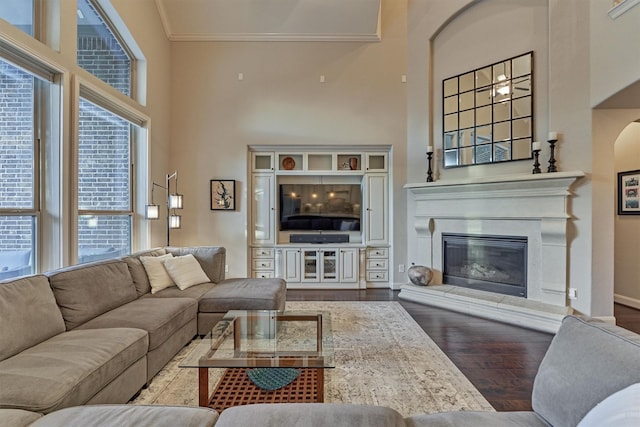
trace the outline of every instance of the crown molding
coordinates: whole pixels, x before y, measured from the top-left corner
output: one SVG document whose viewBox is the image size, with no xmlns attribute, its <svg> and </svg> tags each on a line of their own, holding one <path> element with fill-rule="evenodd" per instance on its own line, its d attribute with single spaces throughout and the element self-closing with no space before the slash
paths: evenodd
<svg viewBox="0 0 640 427">
<path fill-rule="evenodd" d="M 637 5 L 640 4 L 640 0 L 624 0 L 619 3 L 609 10 L 608 14 L 612 19 L 616 19 Z"/>
</svg>

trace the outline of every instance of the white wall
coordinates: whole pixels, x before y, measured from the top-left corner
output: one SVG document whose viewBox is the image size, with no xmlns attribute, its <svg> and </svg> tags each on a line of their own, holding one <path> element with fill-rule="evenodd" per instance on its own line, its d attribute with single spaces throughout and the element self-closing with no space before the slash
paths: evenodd
<svg viewBox="0 0 640 427">
<path fill-rule="evenodd" d="M 637 82 L 640 77 L 639 73 L 640 67 L 640 30 L 640 6 L 636 6 L 614 20 L 607 13 L 613 3 L 608 0 L 590 0 L 590 18 L 592 30 L 590 40 L 590 65 L 592 76 L 591 93 L 592 105 L 595 106 L 617 92 L 630 85 Z"/>
<path fill-rule="evenodd" d="M 640 263 L 638 263 L 638 254 L 640 254 L 640 215 L 616 215 L 615 222 L 615 289 L 616 301 L 640 308 Z M 640 169 L 640 123 L 635 122 L 628 125 L 619 135 L 615 144 L 615 173 Z"/>
<path fill-rule="evenodd" d="M 406 181 L 406 84 L 401 82 L 401 76 L 406 73 L 406 0 L 383 2 L 382 21 L 382 41 L 377 43 L 313 42 L 173 42 L 171 50 L 171 167 L 180 171 L 180 190 L 184 195 L 183 228 L 173 234 L 172 243 L 188 245 L 202 244 L 226 246 L 230 277 L 247 275 L 247 157 L 247 145 L 273 144 L 322 146 L 331 145 L 385 144 L 393 146 L 394 198 L 396 229 L 394 239 L 395 263 L 406 263 L 406 237 L 404 231 L 406 196 L 401 187 Z M 215 178 L 236 179 L 237 211 L 211 211 L 209 207 L 209 180 Z M 397 273 L 396 280 L 406 282 L 406 273 Z M 319 83 L 320 74 L 325 76 L 325 83 Z M 238 73 L 243 73 L 245 79 L 238 81 Z"/>
</svg>

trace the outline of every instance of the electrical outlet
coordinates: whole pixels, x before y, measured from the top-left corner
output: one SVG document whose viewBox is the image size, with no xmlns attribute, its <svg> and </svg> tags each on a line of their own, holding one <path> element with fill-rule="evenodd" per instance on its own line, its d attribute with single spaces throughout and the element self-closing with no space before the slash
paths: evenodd
<svg viewBox="0 0 640 427">
<path fill-rule="evenodd" d="M 569 288 L 569 290 L 568 295 L 569 299 L 573 300 L 577 299 L 577 289 L 575 288 Z"/>
<path fill-rule="evenodd" d="M 398 267 L 398 272 L 402 273 L 405 272 L 405 264 L 399 264 Z"/>
<path fill-rule="evenodd" d="M 229 267 L 226 263 L 225 265 L 225 273 L 228 273 L 229 271 Z"/>
</svg>

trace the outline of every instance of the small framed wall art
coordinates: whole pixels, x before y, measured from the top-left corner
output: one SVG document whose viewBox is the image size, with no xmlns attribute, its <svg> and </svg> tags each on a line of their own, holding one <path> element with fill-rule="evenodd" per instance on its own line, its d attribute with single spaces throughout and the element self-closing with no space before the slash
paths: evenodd
<svg viewBox="0 0 640 427">
<path fill-rule="evenodd" d="M 618 215 L 640 215 L 640 168 L 639 170 L 620 172 L 618 174 Z"/>
<path fill-rule="evenodd" d="M 210 190 L 211 210 L 236 210 L 235 189 L 235 180 L 212 179 L 210 182 Z"/>
</svg>

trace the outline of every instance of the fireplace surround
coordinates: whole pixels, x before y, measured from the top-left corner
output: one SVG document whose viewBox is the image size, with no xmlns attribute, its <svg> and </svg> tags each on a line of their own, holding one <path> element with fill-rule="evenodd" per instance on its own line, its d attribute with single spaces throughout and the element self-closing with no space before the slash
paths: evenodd
<svg viewBox="0 0 640 427">
<path fill-rule="evenodd" d="M 571 195 L 570 187 L 579 178 L 584 176 L 584 172 L 558 172 L 541 174 L 501 176 L 430 182 L 405 185 L 413 202 L 414 252 L 411 261 L 430 267 L 433 271 L 432 283 L 446 286 L 419 287 L 410 285 L 403 286 L 400 293 L 401 298 L 523 325 L 549 331 L 555 331 L 564 315 L 571 312 L 568 302 L 567 260 L 570 247 L 567 231 L 571 216 L 569 199 Z M 525 296 L 516 296 L 459 287 L 444 276 L 443 236 L 454 235 L 491 236 L 501 238 L 516 236 L 527 241 L 525 262 Z"/>
</svg>

